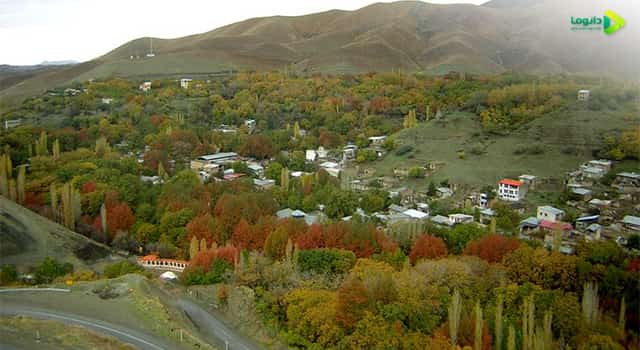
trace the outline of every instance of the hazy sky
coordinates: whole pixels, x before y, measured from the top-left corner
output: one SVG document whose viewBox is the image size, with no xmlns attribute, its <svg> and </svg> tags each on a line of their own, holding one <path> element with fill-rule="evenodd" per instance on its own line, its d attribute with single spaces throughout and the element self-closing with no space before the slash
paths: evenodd
<svg viewBox="0 0 640 350">
<path fill-rule="evenodd" d="M 73 60 L 84 61 L 97 57 L 130 40 L 145 36 L 172 38 L 208 31 L 227 24 L 254 17 L 278 15 L 299 15 L 334 9 L 353 10 L 375 2 L 375 0 L 186 0 L 0 0 L 0 64 L 36 64 L 46 60 Z M 487 0 L 433 0 L 432 3 L 482 3 Z"/>
</svg>

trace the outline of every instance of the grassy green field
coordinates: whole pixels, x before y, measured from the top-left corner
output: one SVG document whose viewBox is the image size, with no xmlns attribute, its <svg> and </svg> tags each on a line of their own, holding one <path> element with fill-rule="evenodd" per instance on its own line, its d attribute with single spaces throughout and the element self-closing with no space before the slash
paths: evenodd
<svg viewBox="0 0 640 350">
<path fill-rule="evenodd" d="M 524 173 L 544 177 L 560 178 L 583 162 L 593 158 L 592 151 L 601 147 L 603 135 L 620 132 L 640 123 L 640 117 L 630 111 L 592 111 L 584 109 L 581 104 L 574 104 L 563 110 L 548 114 L 518 128 L 506 136 L 488 135 L 483 132 L 477 117 L 469 113 L 457 112 L 447 115 L 444 122 L 434 120 L 422 123 L 411 129 L 404 129 L 393 136 L 399 145 L 410 145 L 414 151 L 401 156 L 391 152 L 383 159 L 367 165 L 376 169 L 376 175 L 391 175 L 394 168 L 403 167 L 422 166 L 431 161 L 442 162 L 443 166 L 423 180 L 414 180 L 409 182 L 413 187 L 425 188 L 431 180 L 438 181 L 448 179 L 452 182 L 480 186 L 484 184 L 492 184 L 504 177 L 514 177 Z M 516 150 L 525 148 L 538 145 L 542 153 L 530 152 L 516 154 Z M 459 151 L 465 152 L 463 159 L 459 155 Z"/>
</svg>

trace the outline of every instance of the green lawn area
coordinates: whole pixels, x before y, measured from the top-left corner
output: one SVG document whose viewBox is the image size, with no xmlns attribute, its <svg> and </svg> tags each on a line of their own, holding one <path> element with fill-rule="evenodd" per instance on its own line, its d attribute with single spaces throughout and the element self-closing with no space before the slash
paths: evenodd
<svg viewBox="0 0 640 350">
<path fill-rule="evenodd" d="M 402 130 L 394 135 L 398 145 L 408 145 L 413 147 L 413 151 L 399 157 L 392 151 L 384 159 L 364 166 L 376 168 L 376 175 L 391 175 L 395 167 L 423 166 L 430 161 L 442 162 L 443 166 L 423 180 L 413 181 L 410 185 L 420 188 L 425 188 L 431 180 L 438 181 L 448 178 L 451 182 L 479 186 L 486 184 L 492 184 L 504 177 L 514 177 L 526 173 L 545 178 L 549 177 L 560 178 L 586 160 L 593 159 L 592 151 L 601 146 L 602 135 L 620 132 L 640 123 L 640 117 L 625 110 L 589 111 L 576 103 L 563 110 L 548 114 L 525 125 L 504 136 L 484 134 L 477 117 L 471 113 L 455 112 L 446 116 L 446 121 L 433 121 L 424 122 L 413 128 Z M 517 149 L 530 147 L 534 145 L 538 145 L 542 153 L 535 154 L 528 152 L 516 154 Z M 473 149 L 482 150 L 482 154 L 472 154 Z M 464 151 L 464 158 L 460 159 L 458 151 Z"/>
</svg>

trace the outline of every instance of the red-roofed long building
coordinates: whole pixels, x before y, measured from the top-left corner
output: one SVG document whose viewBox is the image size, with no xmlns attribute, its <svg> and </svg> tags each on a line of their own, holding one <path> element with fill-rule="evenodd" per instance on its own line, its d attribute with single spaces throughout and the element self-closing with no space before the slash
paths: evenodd
<svg viewBox="0 0 640 350">
<path fill-rule="evenodd" d="M 504 179 L 498 182 L 498 197 L 503 200 L 508 201 L 518 201 L 524 198 L 526 191 L 526 186 L 520 181 L 509 179 Z"/>
</svg>

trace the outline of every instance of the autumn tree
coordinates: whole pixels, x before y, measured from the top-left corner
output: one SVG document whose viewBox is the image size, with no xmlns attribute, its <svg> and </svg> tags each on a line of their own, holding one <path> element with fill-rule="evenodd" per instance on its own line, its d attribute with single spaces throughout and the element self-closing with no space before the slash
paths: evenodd
<svg viewBox="0 0 640 350">
<path fill-rule="evenodd" d="M 426 234 L 419 237 L 414 244 L 409 255 L 410 261 L 414 266 L 420 259 L 436 259 L 447 255 L 447 250 L 446 246 L 443 241 L 439 238 L 431 235 Z"/>
<path fill-rule="evenodd" d="M 257 158 L 258 159 L 267 159 L 274 155 L 274 148 L 272 144 L 271 139 L 263 135 L 259 134 L 254 134 L 249 136 L 239 150 L 239 153 L 244 156 Z"/>
<path fill-rule="evenodd" d="M 108 233 L 112 239 L 115 235 L 115 234 L 121 231 L 127 232 L 135 222 L 135 218 L 132 211 L 127 203 L 120 203 L 115 205 L 107 207 L 107 213 L 108 223 L 107 221 Z"/>
<path fill-rule="evenodd" d="M 403 123 L 403 127 L 406 129 L 412 128 L 416 126 L 417 124 L 416 112 L 415 109 L 413 109 L 409 111 L 409 112 L 405 117 Z"/>
<path fill-rule="evenodd" d="M 190 259 L 192 259 L 197 255 L 200 250 L 199 249 L 199 242 L 197 237 L 196 236 L 192 236 L 190 243 L 189 250 L 189 255 Z"/>
<path fill-rule="evenodd" d="M 369 301 L 367 297 L 367 291 L 362 281 L 358 278 L 351 277 L 343 282 L 337 293 L 337 304 L 336 319 L 338 323 L 347 329 L 353 329 L 357 322 L 363 317 L 365 312 L 369 307 Z"/>
<path fill-rule="evenodd" d="M 199 240 L 205 239 L 208 242 L 216 242 L 219 244 L 224 244 L 224 235 L 223 228 L 211 214 L 206 213 L 194 217 L 186 226 L 188 237 L 195 237 Z"/>
<path fill-rule="evenodd" d="M 270 233 L 266 239 L 264 245 L 264 251 L 267 256 L 273 259 L 278 260 L 282 259 L 285 255 L 285 251 L 287 243 L 289 236 L 286 229 L 280 226 Z"/>
<path fill-rule="evenodd" d="M 467 245 L 463 253 L 466 255 L 475 255 L 488 262 L 493 263 L 501 262 L 505 255 L 517 249 L 521 245 L 517 239 L 495 234 L 489 234 L 477 240 L 470 241 Z"/>
</svg>

